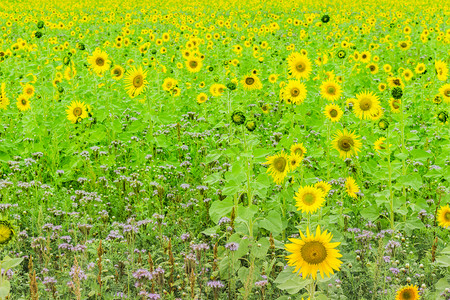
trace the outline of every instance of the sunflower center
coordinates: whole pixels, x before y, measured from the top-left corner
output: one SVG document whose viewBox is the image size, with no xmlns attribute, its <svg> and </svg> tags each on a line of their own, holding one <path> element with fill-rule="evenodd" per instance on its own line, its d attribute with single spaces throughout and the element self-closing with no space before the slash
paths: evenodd
<svg viewBox="0 0 450 300">
<path fill-rule="evenodd" d="M 96 61 L 96 65 L 101 67 L 102 66 L 105 64 L 105 60 L 101 57 L 97 57 L 95 63 Z"/>
<path fill-rule="evenodd" d="M 255 81 L 255 79 L 251 77 L 247 77 L 245 80 L 246 85 L 253 85 Z"/>
<path fill-rule="evenodd" d="M 329 113 L 332 118 L 334 118 L 338 116 L 338 113 L 336 109 L 331 109 Z"/>
<path fill-rule="evenodd" d="M 301 254 L 302 258 L 306 263 L 311 264 L 319 264 L 324 261 L 327 257 L 327 251 L 325 247 L 321 242 L 317 241 L 313 241 L 309 242 L 306 242 L 301 249 Z"/>
<path fill-rule="evenodd" d="M 297 64 L 296 67 L 295 67 L 298 72 L 304 72 L 306 68 L 306 66 L 301 62 Z"/>
<path fill-rule="evenodd" d="M 192 60 L 189 62 L 189 66 L 192 68 L 196 68 L 198 66 L 198 62 L 194 60 Z"/>
<path fill-rule="evenodd" d="M 408 47 L 407 46 L 407 45 L 404 41 L 402 44 L 401 42 L 401 47 L 404 48 Z"/>
<path fill-rule="evenodd" d="M 26 92 L 28 95 L 31 95 L 33 91 L 31 90 L 33 89 L 27 89 Z"/>
<path fill-rule="evenodd" d="M 395 79 L 392 81 L 394 85 L 398 86 L 402 85 L 400 83 L 400 80 L 399 79 Z"/>
<path fill-rule="evenodd" d="M 354 144 L 354 142 L 352 138 L 348 137 L 343 137 L 338 141 L 338 145 L 339 149 L 346 152 L 351 151 L 352 147 Z"/>
<path fill-rule="evenodd" d="M 447 222 L 450 221 L 450 212 L 446 212 L 444 216 L 444 218 Z"/>
<path fill-rule="evenodd" d="M 114 71 L 114 75 L 117 77 L 119 77 L 122 73 L 120 69 L 115 69 Z"/>
<path fill-rule="evenodd" d="M 394 104 L 392 105 L 394 109 L 399 109 L 400 107 L 399 103 L 396 101 L 392 103 Z"/>
<path fill-rule="evenodd" d="M 450 97 L 450 89 L 446 89 L 448 90 L 445 90 L 443 94 L 447 97 Z"/>
<path fill-rule="evenodd" d="M 369 70 L 373 72 L 375 70 L 375 66 L 374 65 L 370 65 L 369 68 Z"/>
<path fill-rule="evenodd" d="M 363 98 L 362 100 L 361 98 L 359 105 L 361 110 L 366 111 L 370 110 L 372 106 L 372 102 L 371 99 L 367 98 Z"/>
<path fill-rule="evenodd" d="M 73 110 L 73 115 L 76 117 L 78 117 L 82 115 L 82 108 L 78 107 L 75 107 Z"/>
<path fill-rule="evenodd" d="M 296 97 L 300 94 L 300 90 L 297 88 L 292 88 L 290 92 L 291 96 Z"/>
<path fill-rule="evenodd" d="M 414 296 L 410 290 L 406 290 L 401 294 L 400 299 L 406 300 L 410 299 L 414 299 Z"/>
<path fill-rule="evenodd" d="M 336 88 L 333 86 L 328 86 L 327 89 L 327 93 L 330 95 L 335 95 L 336 93 Z"/>
<path fill-rule="evenodd" d="M 316 202 L 316 198 L 314 194 L 310 193 L 306 193 L 303 197 L 303 203 L 308 205 L 312 205 Z"/>
<path fill-rule="evenodd" d="M 24 107 L 27 103 L 26 99 L 22 99 L 21 102 L 23 106 L 24 104 Z"/>
<path fill-rule="evenodd" d="M 283 157 L 279 157 L 275 159 L 273 163 L 273 167 L 279 172 L 284 172 L 286 167 L 287 163 L 286 159 Z"/>
<path fill-rule="evenodd" d="M 142 75 L 138 75 L 133 78 L 133 85 L 135 88 L 139 88 L 140 87 L 143 85 L 143 77 Z"/>
</svg>

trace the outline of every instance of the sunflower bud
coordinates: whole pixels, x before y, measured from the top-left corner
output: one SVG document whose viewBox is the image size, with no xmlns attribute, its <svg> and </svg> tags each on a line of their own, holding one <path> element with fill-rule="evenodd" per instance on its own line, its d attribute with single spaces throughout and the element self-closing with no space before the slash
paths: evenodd
<svg viewBox="0 0 450 300">
<path fill-rule="evenodd" d="M 391 94 L 394 99 L 401 99 L 403 95 L 403 92 L 401 88 L 400 87 L 396 87 L 392 90 Z"/>
</svg>

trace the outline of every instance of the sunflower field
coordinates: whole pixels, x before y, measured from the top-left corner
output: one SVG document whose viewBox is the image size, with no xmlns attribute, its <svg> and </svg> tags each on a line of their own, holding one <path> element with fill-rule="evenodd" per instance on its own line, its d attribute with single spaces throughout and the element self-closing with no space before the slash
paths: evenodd
<svg viewBox="0 0 450 300">
<path fill-rule="evenodd" d="M 4 0 L 0 5 L 0 299 L 55 299 L 261 299 L 450 300 L 450 78 L 450 7 L 446 1 L 416 0 L 407 3 L 391 0 L 339 1 L 183 1 L 54 0 L 21 1 Z"/>
</svg>

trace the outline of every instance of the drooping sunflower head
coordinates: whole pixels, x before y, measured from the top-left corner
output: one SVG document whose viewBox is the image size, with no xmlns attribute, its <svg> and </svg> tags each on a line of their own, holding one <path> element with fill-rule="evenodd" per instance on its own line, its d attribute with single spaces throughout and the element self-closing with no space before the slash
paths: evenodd
<svg viewBox="0 0 450 300">
<path fill-rule="evenodd" d="M 270 110 L 271 107 L 270 104 L 263 104 L 261 107 L 261 109 L 264 114 L 268 114 Z"/>
<path fill-rule="evenodd" d="M 339 151 L 340 157 L 344 159 L 349 158 L 353 155 L 357 155 L 360 150 L 361 146 L 361 142 L 358 140 L 358 136 L 353 133 L 348 131 L 345 129 L 342 131 L 338 130 L 335 135 L 333 143 L 334 148 Z"/>
<path fill-rule="evenodd" d="M 346 180 L 345 185 L 347 194 L 351 197 L 353 198 L 357 198 L 357 194 L 360 190 L 359 187 L 356 182 L 352 177 L 347 177 Z"/>
<path fill-rule="evenodd" d="M 374 149 L 378 152 L 385 150 L 387 147 L 387 145 L 385 143 L 386 138 L 385 137 L 381 137 L 377 139 L 374 143 Z"/>
<path fill-rule="evenodd" d="M 390 107 L 392 112 L 395 113 L 400 113 L 401 105 L 401 99 L 399 99 L 391 98 L 389 102 Z"/>
<path fill-rule="evenodd" d="M 311 67 L 311 63 L 308 57 L 297 52 L 293 52 L 287 59 L 288 63 L 288 69 L 291 75 L 292 76 L 297 79 L 302 79 L 300 78 L 308 79 L 310 73 L 312 69 Z"/>
<path fill-rule="evenodd" d="M 332 80 L 330 80 L 322 83 L 321 88 L 320 86 L 321 92 L 321 96 L 326 99 L 332 101 L 338 100 L 342 94 L 342 90 L 339 84 Z"/>
<path fill-rule="evenodd" d="M 376 112 L 379 107 L 379 103 L 378 96 L 377 96 L 371 92 L 363 92 L 356 95 L 356 99 L 354 108 L 354 112 L 357 117 L 361 119 L 371 119 L 373 114 L 376 113 Z"/>
<path fill-rule="evenodd" d="M 295 170 L 298 166 L 299 167 L 303 159 L 303 156 L 300 155 L 295 153 L 291 153 L 289 156 L 289 167 L 291 171 Z"/>
<path fill-rule="evenodd" d="M 293 144 L 290 148 L 290 152 L 293 154 L 299 155 L 303 159 L 307 151 L 303 144 L 304 143 L 295 143 L 297 144 Z"/>
<path fill-rule="evenodd" d="M 313 186 L 300 187 L 294 198 L 296 200 L 296 204 L 297 210 L 307 213 L 313 213 L 323 206 L 325 201 L 324 194 L 322 190 Z"/>
<path fill-rule="evenodd" d="M 439 90 L 441 96 L 442 96 L 445 103 L 450 103 L 450 84 L 444 84 Z"/>
<path fill-rule="evenodd" d="M 443 227 L 443 228 L 447 228 L 450 227 L 450 206 L 448 205 L 444 206 L 441 206 L 437 214 L 439 225 Z"/>
<path fill-rule="evenodd" d="M 442 124 L 446 124 L 449 118 L 449 114 L 445 111 L 440 111 L 439 113 L 438 111 L 437 118 Z"/>
<path fill-rule="evenodd" d="M 222 84 L 214 83 L 210 88 L 210 93 L 215 97 L 219 97 L 223 94 L 226 89 L 226 86 Z"/>
<path fill-rule="evenodd" d="M 325 116 L 330 120 L 333 122 L 335 122 L 339 121 L 343 114 L 343 112 L 339 106 L 334 104 L 329 104 L 325 107 L 324 112 Z"/>
<path fill-rule="evenodd" d="M 319 225 L 316 230 L 316 234 L 310 234 L 308 227 L 307 229 L 306 236 L 300 231 L 301 239 L 290 238 L 291 244 L 285 244 L 286 251 L 293 253 L 285 257 L 289 266 L 295 266 L 293 273 L 301 272 L 303 280 L 309 276 L 311 276 L 314 281 L 317 276 L 317 272 L 320 272 L 321 277 L 324 278 L 325 273 L 327 277 L 334 273 L 334 269 L 338 271 L 342 263 L 338 258 L 343 257 L 336 248 L 341 243 L 330 243 L 333 236 L 325 230 L 322 233 Z"/>
<path fill-rule="evenodd" d="M 323 191 L 324 196 L 327 196 L 332 187 L 328 182 L 324 181 L 318 181 L 314 186 L 314 187 Z"/>
<path fill-rule="evenodd" d="M 11 242 L 12 240 L 15 236 L 15 231 L 13 226 L 11 222 L 7 220 L 0 220 L 0 246 L 4 246 Z"/>
<path fill-rule="evenodd" d="M 244 114 L 240 111 L 234 111 L 231 116 L 231 119 L 233 123 L 237 125 L 241 125 L 244 124 L 245 120 L 246 119 Z"/>
<path fill-rule="evenodd" d="M 266 162 L 264 164 L 270 165 L 267 171 L 267 173 L 272 177 L 273 177 L 275 184 L 279 184 L 283 181 L 290 169 L 289 160 L 287 154 L 282 151 L 281 153 L 271 156 L 268 157 Z"/>
<path fill-rule="evenodd" d="M 420 298 L 417 286 L 409 285 L 410 286 L 405 286 L 398 290 L 396 296 L 395 300 L 417 300 Z"/>
</svg>

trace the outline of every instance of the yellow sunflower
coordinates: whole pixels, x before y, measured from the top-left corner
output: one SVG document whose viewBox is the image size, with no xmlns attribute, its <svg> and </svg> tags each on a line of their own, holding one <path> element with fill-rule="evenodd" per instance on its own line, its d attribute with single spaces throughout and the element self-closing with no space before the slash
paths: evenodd
<svg viewBox="0 0 450 300">
<path fill-rule="evenodd" d="M 444 206 L 441 206 L 437 214 L 439 225 L 445 228 L 450 227 L 450 206 L 448 205 Z"/>
<path fill-rule="evenodd" d="M 376 113 L 378 108 L 379 108 L 379 103 L 378 96 L 377 96 L 371 92 L 362 92 L 358 94 L 357 93 L 356 98 L 355 105 L 353 110 L 356 116 L 361 119 L 373 119 L 372 115 Z"/>
<path fill-rule="evenodd" d="M 325 201 L 324 194 L 322 190 L 313 186 L 307 186 L 303 187 L 300 187 L 295 196 L 297 211 L 301 211 L 305 213 L 313 213 L 323 206 Z"/>
<path fill-rule="evenodd" d="M 303 159 L 307 151 L 305 147 L 304 148 L 303 143 L 295 143 L 297 144 L 293 144 L 290 148 L 290 152 L 300 156 Z"/>
<path fill-rule="evenodd" d="M 450 103 L 450 84 L 444 84 L 439 90 L 440 94 L 441 94 L 445 103 Z"/>
<path fill-rule="evenodd" d="M 278 79 L 278 75 L 276 74 L 271 74 L 268 79 L 270 83 L 276 83 L 277 79 Z"/>
<path fill-rule="evenodd" d="M 288 84 L 284 87 L 282 95 L 284 101 L 288 102 L 286 103 L 300 104 L 306 99 L 307 91 L 306 86 L 305 84 L 295 80 L 289 80 Z"/>
<path fill-rule="evenodd" d="M 270 112 L 270 108 L 271 108 L 270 104 L 263 104 L 261 107 L 261 109 L 264 114 L 268 114 Z"/>
<path fill-rule="evenodd" d="M 7 98 L 6 91 L 6 84 L 4 83 L 1 84 L 0 93 L 0 109 L 6 110 L 7 106 L 11 103 L 10 102 L 9 98 Z"/>
<path fill-rule="evenodd" d="M 338 271 L 342 263 L 338 258 L 343 257 L 336 248 L 341 242 L 330 243 L 333 236 L 325 230 L 321 234 L 320 226 L 318 226 L 315 235 L 311 235 L 307 227 L 306 237 L 300 230 L 301 239 L 290 238 L 291 244 L 285 244 L 285 249 L 292 254 L 286 256 L 287 262 L 289 266 L 295 266 L 294 273 L 301 272 L 303 280 L 310 276 L 315 280 L 319 271 L 322 278 L 324 278 L 324 273 L 328 276 L 334 274 L 334 270 Z"/>
<path fill-rule="evenodd" d="M 15 236 L 15 232 L 13 227 L 11 223 L 9 221 L 5 220 L 0 220 L 0 245 L 4 246 L 5 245 L 9 243 Z"/>
<path fill-rule="evenodd" d="M 447 64 L 444 61 L 438 60 L 439 61 L 435 61 L 435 69 L 437 76 L 440 81 L 446 81 L 448 77 L 448 72 L 449 72 Z"/>
<path fill-rule="evenodd" d="M 323 82 L 320 88 L 322 97 L 328 100 L 333 101 L 338 100 L 342 94 L 342 90 L 339 84 L 338 84 L 332 80 Z"/>
<path fill-rule="evenodd" d="M 401 103 L 401 99 L 399 99 L 391 98 L 389 102 L 390 107 L 392 112 L 395 113 L 400 113 Z"/>
<path fill-rule="evenodd" d="M 186 66 L 189 72 L 194 73 L 196 73 L 200 71 L 202 67 L 203 63 L 201 58 L 197 57 L 189 57 L 186 61 Z"/>
<path fill-rule="evenodd" d="M 266 162 L 262 164 L 266 164 L 269 165 L 267 172 L 272 178 L 273 176 L 274 181 L 276 184 L 280 184 L 284 179 L 289 171 L 290 166 L 289 165 L 289 159 L 287 155 L 282 150 L 281 153 L 268 157 Z"/>
<path fill-rule="evenodd" d="M 415 69 L 415 73 L 418 74 L 423 74 L 426 70 L 426 68 L 425 64 L 421 63 L 418 63 Z"/>
<path fill-rule="evenodd" d="M 401 78 L 395 77 L 390 77 L 387 79 L 389 87 L 395 88 L 393 87 L 399 87 L 403 88 L 404 86 L 404 84 Z"/>
<path fill-rule="evenodd" d="M 111 61 L 108 58 L 108 54 L 100 49 L 98 47 L 93 53 L 92 55 L 88 57 L 88 61 L 93 71 L 100 75 L 102 74 L 110 68 Z"/>
<path fill-rule="evenodd" d="M 289 165 L 290 165 L 289 169 L 292 171 L 299 167 L 303 159 L 303 156 L 300 155 L 295 153 L 291 153 L 289 156 Z"/>
<path fill-rule="evenodd" d="M 242 85 L 245 90 L 258 90 L 262 88 L 262 84 L 260 80 L 257 75 L 253 74 L 245 76 L 244 76 L 241 82 Z"/>
<path fill-rule="evenodd" d="M 197 95 L 196 99 L 198 103 L 202 103 L 206 102 L 208 98 L 206 94 L 205 93 L 201 93 Z"/>
<path fill-rule="evenodd" d="M 339 121 L 343 114 L 343 112 L 339 106 L 334 104 L 329 104 L 325 107 L 324 112 L 324 114 L 327 118 L 333 122 L 335 122 Z"/>
<path fill-rule="evenodd" d="M 331 190 L 331 186 L 328 182 L 322 181 L 318 181 L 314 186 L 314 187 L 323 191 L 324 196 L 327 196 L 330 190 Z"/>
<path fill-rule="evenodd" d="M 86 104 L 84 102 L 76 101 L 72 101 L 70 105 L 66 110 L 68 120 L 75 124 L 79 122 L 83 119 L 88 117 L 88 113 Z"/>
<path fill-rule="evenodd" d="M 30 101 L 28 97 L 22 94 L 18 96 L 16 104 L 20 111 L 26 111 L 30 109 L 31 108 L 30 103 Z"/>
<path fill-rule="evenodd" d="M 297 52 L 293 52 L 287 59 L 288 63 L 288 68 L 289 72 L 294 78 L 299 79 L 303 78 L 307 80 L 312 69 L 311 67 L 311 63 L 308 57 Z"/>
<path fill-rule="evenodd" d="M 111 77 L 112 75 L 113 79 L 118 80 L 122 79 L 124 75 L 124 68 L 119 65 L 115 65 L 111 70 Z"/>
<path fill-rule="evenodd" d="M 133 98 L 138 95 L 142 93 L 145 89 L 148 82 L 146 81 L 147 71 L 144 71 L 141 66 L 140 68 L 133 67 L 132 69 L 128 71 L 126 76 L 125 79 L 125 87 L 129 96 Z"/>
<path fill-rule="evenodd" d="M 417 286 L 409 285 L 410 286 L 405 286 L 398 290 L 396 296 L 395 300 L 416 300 L 420 299 L 419 293 L 418 292 L 418 288 Z"/>
<path fill-rule="evenodd" d="M 215 97 L 219 97 L 222 96 L 222 95 L 226 89 L 226 86 L 222 84 L 216 84 L 218 83 L 214 84 L 210 87 L 210 91 L 211 95 Z"/>
<path fill-rule="evenodd" d="M 357 136 L 354 132 L 350 132 L 343 128 L 343 131 L 337 130 L 334 139 L 332 143 L 335 149 L 339 150 L 340 157 L 344 159 L 349 158 L 353 155 L 357 155 L 362 145 Z"/>
<path fill-rule="evenodd" d="M 379 137 L 374 143 L 374 149 L 378 152 L 382 151 L 386 149 L 387 149 L 387 145 L 385 144 L 386 138 L 384 137 Z M 391 146 L 390 144 L 389 146 Z"/>
<path fill-rule="evenodd" d="M 356 182 L 352 177 L 347 177 L 346 180 L 345 185 L 347 194 L 351 197 L 353 198 L 357 198 L 357 194 L 360 190 L 359 187 Z"/>
<path fill-rule="evenodd" d="M 173 78 L 165 78 L 162 85 L 163 90 L 169 92 L 174 88 L 177 86 L 178 82 L 179 81 Z"/>
<path fill-rule="evenodd" d="M 30 84 L 26 84 L 23 88 L 23 95 L 27 97 L 28 99 L 32 98 L 35 93 L 35 87 Z"/>
</svg>

